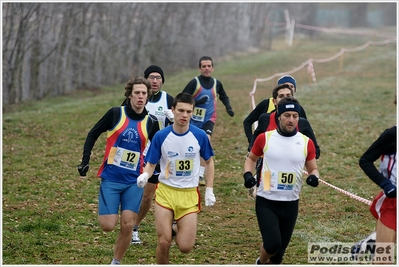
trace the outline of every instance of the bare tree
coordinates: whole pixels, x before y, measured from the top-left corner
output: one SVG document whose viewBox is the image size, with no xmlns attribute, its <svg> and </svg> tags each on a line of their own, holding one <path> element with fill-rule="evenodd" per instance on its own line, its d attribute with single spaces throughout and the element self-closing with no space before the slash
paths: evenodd
<svg viewBox="0 0 399 267">
<path fill-rule="evenodd" d="M 18 103 L 22 101 L 23 79 L 23 67 L 25 55 L 27 54 L 32 45 L 31 30 L 35 24 L 35 20 L 34 16 L 36 11 L 41 5 L 36 3 L 31 4 L 11 3 L 7 7 L 3 9 L 3 91 L 3 98 L 9 103 Z"/>
<path fill-rule="evenodd" d="M 81 88 L 93 88 L 125 81 L 133 75 L 142 74 L 144 68 L 150 64 L 160 64 L 166 72 L 178 71 L 188 67 L 197 67 L 200 56 L 207 55 L 217 58 L 238 51 L 242 51 L 252 47 L 271 48 L 273 37 L 273 22 L 280 19 L 284 8 L 288 8 L 293 19 L 297 21 L 308 21 L 315 11 L 313 3 L 303 4 L 259 2 L 226 3 L 222 2 L 146 3 L 92 3 L 88 2 L 64 3 L 3 3 L 3 104 L 19 103 L 28 100 L 63 94 Z M 364 17 L 369 4 L 350 4 L 353 15 Z"/>
</svg>

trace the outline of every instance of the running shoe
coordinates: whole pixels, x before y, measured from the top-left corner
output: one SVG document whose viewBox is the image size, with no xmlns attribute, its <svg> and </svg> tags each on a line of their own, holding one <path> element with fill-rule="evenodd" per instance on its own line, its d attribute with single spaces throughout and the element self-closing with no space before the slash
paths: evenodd
<svg viewBox="0 0 399 267">
<path fill-rule="evenodd" d="M 113 259 L 110 264 L 111 265 L 120 265 L 120 261 Z"/>
<path fill-rule="evenodd" d="M 206 184 L 205 178 L 201 176 L 199 178 L 199 185 L 201 186 L 205 186 Z"/>
<path fill-rule="evenodd" d="M 352 256 L 354 256 L 358 254 L 363 254 L 368 250 L 369 253 L 371 249 L 367 249 L 367 246 L 369 246 L 375 243 L 376 237 L 376 232 L 374 232 L 370 234 L 370 235 L 356 243 L 353 247 L 352 245 L 351 252 Z"/>
<path fill-rule="evenodd" d="M 176 232 L 174 231 L 174 227 L 176 227 L 177 222 L 174 220 L 172 223 L 172 237 L 176 236 Z"/>
<path fill-rule="evenodd" d="M 141 244 L 141 239 L 140 241 L 138 230 L 136 230 L 134 229 L 132 233 L 132 237 L 131 244 Z"/>
</svg>

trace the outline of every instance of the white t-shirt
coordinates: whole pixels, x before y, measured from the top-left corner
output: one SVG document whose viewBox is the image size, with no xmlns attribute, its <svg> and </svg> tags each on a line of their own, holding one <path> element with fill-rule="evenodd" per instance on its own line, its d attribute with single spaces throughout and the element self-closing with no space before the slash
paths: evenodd
<svg viewBox="0 0 399 267">
<path fill-rule="evenodd" d="M 302 185 L 302 171 L 306 162 L 316 157 L 315 152 L 315 147 L 313 141 L 306 136 L 299 132 L 290 137 L 280 135 L 276 130 L 272 130 L 259 135 L 256 139 L 251 151 L 258 156 L 263 156 L 263 163 L 260 181 L 260 185 L 257 191 L 257 195 L 265 198 L 271 200 L 291 201 L 299 199 L 299 195 Z"/>
<path fill-rule="evenodd" d="M 193 125 L 189 125 L 189 130 L 183 134 L 179 134 L 173 131 L 173 124 L 157 132 L 154 136 L 145 159 L 145 161 L 154 164 L 160 162 L 161 171 L 159 177 L 159 182 L 177 188 L 194 188 L 198 186 L 199 178 L 200 160 L 201 156 L 205 160 L 207 160 L 215 154 L 206 133 L 201 129 Z"/>
</svg>

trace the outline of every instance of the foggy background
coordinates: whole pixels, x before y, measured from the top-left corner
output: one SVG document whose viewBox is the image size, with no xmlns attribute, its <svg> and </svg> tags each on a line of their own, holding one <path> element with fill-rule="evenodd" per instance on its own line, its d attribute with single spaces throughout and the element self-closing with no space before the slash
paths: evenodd
<svg viewBox="0 0 399 267">
<path fill-rule="evenodd" d="M 167 75 L 186 68 L 198 68 L 198 59 L 205 54 L 215 59 L 236 52 L 254 48 L 270 50 L 274 37 L 286 33 L 276 30 L 278 23 L 285 23 L 284 10 L 288 10 L 290 18 L 299 24 L 332 28 L 376 28 L 386 26 L 396 26 L 396 3 L 261 3 L 196 3 L 2 3 L 3 21 L 2 25 L 3 79 L 3 105 L 12 104 L 64 94 L 81 88 L 93 88 L 127 81 L 133 75 L 142 75 L 144 68 L 151 64 L 161 65 Z M 295 34 L 300 33 L 312 37 L 316 32 L 297 28 Z"/>
</svg>

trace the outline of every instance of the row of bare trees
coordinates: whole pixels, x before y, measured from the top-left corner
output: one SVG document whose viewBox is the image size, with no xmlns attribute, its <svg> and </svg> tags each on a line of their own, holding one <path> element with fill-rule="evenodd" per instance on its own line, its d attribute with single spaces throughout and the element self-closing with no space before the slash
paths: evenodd
<svg viewBox="0 0 399 267">
<path fill-rule="evenodd" d="M 159 64 L 169 73 L 186 68 L 196 68 L 198 58 L 203 55 L 209 55 L 215 58 L 237 51 L 242 51 L 252 47 L 266 47 L 271 44 L 272 32 L 271 24 L 266 22 L 273 21 L 281 12 L 282 4 L 270 3 L 208 3 L 189 2 L 183 3 L 82 3 L 47 3 L 43 2 L 31 3 L 26 2 L 16 3 L 2 3 L 3 13 L 3 105 L 11 104 L 63 94 L 81 88 L 93 88 L 125 81 L 134 73 L 141 74 L 144 67 L 150 64 Z M 306 10 L 312 10 L 304 4 L 297 10 L 296 14 L 306 14 Z"/>
<path fill-rule="evenodd" d="M 260 36 L 265 36 L 265 19 L 270 10 L 270 4 L 188 3 L 9 3 L 3 5 L 3 104 L 19 103 L 28 99 L 39 99 L 44 97 L 62 94 L 78 88 L 94 87 L 126 81 L 133 73 L 142 73 L 142 69 L 149 64 L 159 64 L 169 71 L 187 67 L 194 67 L 198 58 L 205 53 L 215 57 L 260 44 Z"/>
</svg>

